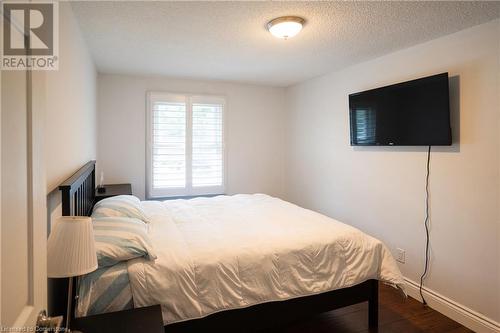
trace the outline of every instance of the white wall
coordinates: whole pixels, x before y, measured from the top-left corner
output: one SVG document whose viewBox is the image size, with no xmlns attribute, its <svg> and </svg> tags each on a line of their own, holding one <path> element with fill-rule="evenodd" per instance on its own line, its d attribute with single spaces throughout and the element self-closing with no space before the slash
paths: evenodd
<svg viewBox="0 0 500 333">
<path fill-rule="evenodd" d="M 227 176 L 226 193 L 249 193 L 260 192 L 280 196 L 283 192 L 284 164 L 284 89 L 260 86 L 212 81 L 183 80 L 160 77 L 143 77 L 103 74 L 98 74 L 98 159 L 97 176 L 103 169 L 105 176 L 105 183 L 132 183 L 133 194 L 144 200 L 145 194 L 145 139 L 146 91 L 153 91 L 221 95 L 226 96 L 226 130 Z"/>
<path fill-rule="evenodd" d="M 397 247 L 406 249 L 407 263 L 399 266 L 404 275 L 417 282 L 423 267 L 424 243 L 424 194 L 426 147 L 383 147 L 353 148 L 349 142 L 348 94 L 376 87 L 447 71 L 450 75 L 453 133 L 457 142 L 451 147 L 435 147 L 431 159 L 431 234 L 432 262 L 426 285 L 431 289 L 495 320 L 500 321 L 499 191 L 500 187 L 499 164 L 500 139 L 499 134 L 499 62 L 500 20 L 488 23 L 400 51 L 305 82 L 287 89 L 287 117 L 286 196 L 291 201 L 316 210 L 355 226 L 382 240 L 393 250 Z"/>
<path fill-rule="evenodd" d="M 59 45 L 59 71 L 47 71 L 46 82 L 46 110 L 44 138 L 47 180 L 47 193 L 53 192 L 48 198 L 49 212 L 60 204 L 60 196 L 57 187 L 60 183 L 70 176 L 88 161 L 96 158 L 96 69 L 71 8 L 70 4 L 66 2 L 60 2 Z M 60 211 L 56 211 L 55 215 L 60 215 Z"/>
</svg>

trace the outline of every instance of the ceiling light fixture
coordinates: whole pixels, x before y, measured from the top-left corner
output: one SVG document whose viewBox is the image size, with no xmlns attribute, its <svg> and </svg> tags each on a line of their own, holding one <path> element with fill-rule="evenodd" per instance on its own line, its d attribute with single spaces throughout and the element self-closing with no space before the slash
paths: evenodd
<svg viewBox="0 0 500 333">
<path fill-rule="evenodd" d="M 272 20 L 267 24 L 267 28 L 272 35 L 278 38 L 287 39 L 293 37 L 299 33 L 302 29 L 303 25 L 305 21 L 303 18 L 294 16 L 285 16 L 283 17 L 276 18 Z"/>
</svg>

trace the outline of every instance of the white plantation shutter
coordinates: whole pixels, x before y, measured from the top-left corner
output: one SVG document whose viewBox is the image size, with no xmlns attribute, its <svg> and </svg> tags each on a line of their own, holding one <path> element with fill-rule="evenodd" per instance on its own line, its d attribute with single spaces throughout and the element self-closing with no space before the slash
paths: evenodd
<svg viewBox="0 0 500 333">
<path fill-rule="evenodd" d="M 158 93 L 148 93 L 148 164 L 147 181 L 148 197 L 186 196 L 208 194 L 219 194 L 224 193 L 224 108 L 225 102 L 222 98 L 210 96 L 193 96 Z"/>
<path fill-rule="evenodd" d="M 153 153 L 153 165 L 152 172 L 153 188 L 182 188 L 186 186 L 186 162 L 185 158 L 186 152 L 186 104 L 181 102 L 155 101 L 153 104 L 153 131 L 152 135 Z"/>
<path fill-rule="evenodd" d="M 222 117 L 223 113 L 223 103 L 200 103 L 192 103 L 192 183 L 193 187 L 213 186 L 222 186 L 223 182 L 223 121 Z"/>
</svg>

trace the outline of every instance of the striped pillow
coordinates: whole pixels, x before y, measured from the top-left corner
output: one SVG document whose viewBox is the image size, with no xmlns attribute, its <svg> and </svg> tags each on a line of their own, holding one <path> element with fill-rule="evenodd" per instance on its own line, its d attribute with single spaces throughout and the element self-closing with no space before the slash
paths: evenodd
<svg viewBox="0 0 500 333">
<path fill-rule="evenodd" d="M 113 266 L 100 268 L 93 272 L 79 277 L 77 305 L 75 311 L 76 317 L 80 317 L 98 314 L 108 312 L 119 311 L 133 308 L 134 306 L 128 271 L 126 262 L 122 262 Z"/>
<path fill-rule="evenodd" d="M 101 217 L 127 217 L 136 218 L 145 222 L 148 223 L 148 219 L 147 215 L 144 210 L 140 201 L 137 197 L 129 195 L 120 195 L 104 199 L 96 203 L 93 209 L 92 217 L 96 218 Z"/>
<path fill-rule="evenodd" d="M 101 218 L 93 218 L 93 225 L 96 249 L 99 267 L 105 267 L 117 264 L 117 263 L 139 257 L 144 257 L 153 260 L 157 258 L 147 233 L 148 226 L 141 221 L 135 218 L 121 217 L 103 217 Z"/>
</svg>

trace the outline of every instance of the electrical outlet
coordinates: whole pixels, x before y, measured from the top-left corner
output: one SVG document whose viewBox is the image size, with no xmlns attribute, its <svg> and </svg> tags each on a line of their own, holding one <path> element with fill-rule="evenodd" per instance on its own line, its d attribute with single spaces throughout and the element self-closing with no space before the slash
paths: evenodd
<svg viewBox="0 0 500 333">
<path fill-rule="evenodd" d="M 399 262 L 404 264 L 405 262 L 405 250 L 400 248 L 397 248 L 396 251 L 396 260 Z"/>
</svg>

